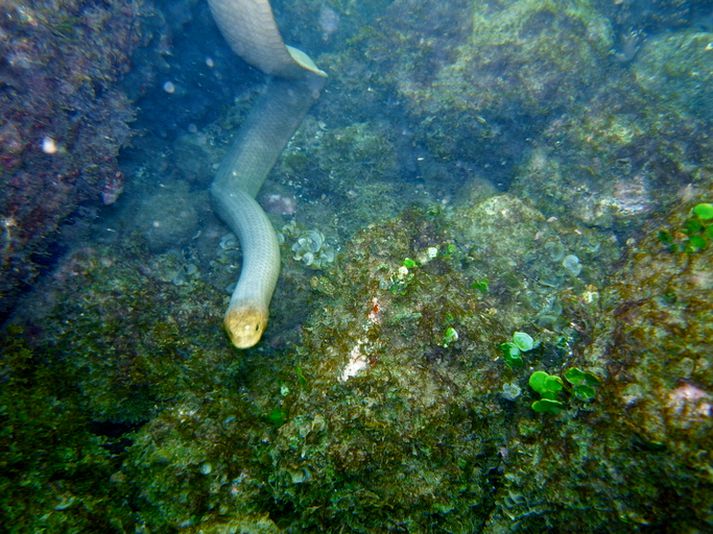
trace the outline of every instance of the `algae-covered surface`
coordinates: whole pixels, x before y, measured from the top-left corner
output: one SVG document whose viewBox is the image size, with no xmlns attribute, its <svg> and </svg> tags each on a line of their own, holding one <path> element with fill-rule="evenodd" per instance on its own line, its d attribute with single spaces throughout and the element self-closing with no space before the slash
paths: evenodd
<svg viewBox="0 0 713 534">
<path fill-rule="evenodd" d="M 585 532 L 707 532 L 713 528 L 713 1 L 515 0 L 511 1 L 309 0 L 271 2 L 286 41 L 302 47 L 329 76 L 322 94 L 282 152 L 258 196 L 280 238 L 282 267 L 265 336 L 253 349 L 235 350 L 221 328 L 222 318 L 243 261 L 239 241 L 213 212 L 208 191 L 218 164 L 265 85 L 265 75 L 240 61 L 222 40 L 205 2 L 193 0 L 11 2 L 0 4 L 0 238 L 3 322 L 0 337 L 0 530 L 11 532 Z"/>
</svg>

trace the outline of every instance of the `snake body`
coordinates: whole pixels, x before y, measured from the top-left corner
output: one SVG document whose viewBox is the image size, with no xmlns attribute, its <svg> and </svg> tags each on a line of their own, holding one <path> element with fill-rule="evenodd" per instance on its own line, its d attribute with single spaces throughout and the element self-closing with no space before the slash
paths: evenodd
<svg viewBox="0 0 713 534">
<path fill-rule="evenodd" d="M 266 90 L 250 111 L 235 140 L 221 163 L 211 187 L 211 195 L 216 213 L 238 237 L 241 245 L 243 260 L 239 279 L 225 314 L 224 326 L 234 346 L 248 349 L 259 341 L 267 325 L 269 314 L 269 305 L 279 276 L 280 256 L 278 241 L 271 223 L 255 197 L 279 155 L 319 94 L 326 76 L 305 53 L 284 44 L 268 0 L 208 0 L 212 14 L 221 32 L 235 53 L 271 77 Z"/>
</svg>

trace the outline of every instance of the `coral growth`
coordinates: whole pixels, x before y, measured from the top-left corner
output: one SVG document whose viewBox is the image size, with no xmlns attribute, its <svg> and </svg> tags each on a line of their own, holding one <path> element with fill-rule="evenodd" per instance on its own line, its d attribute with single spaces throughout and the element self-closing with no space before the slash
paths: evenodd
<svg viewBox="0 0 713 534">
<path fill-rule="evenodd" d="M 5 223 L 1 238 L 0 279 L 0 316 L 6 314 L 19 290 L 32 283 L 52 252 L 52 239 L 60 223 L 85 199 L 98 203 L 108 183 L 117 178 L 117 151 L 127 142 L 130 133 L 128 124 L 133 118 L 133 110 L 126 96 L 117 86 L 117 81 L 130 66 L 129 57 L 140 38 L 139 3 L 124 1 L 103 2 L 64 0 L 59 8 L 51 3 L 32 3 L 10 0 L 0 6 L 0 125 L 1 146 L 0 165 L 3 186 L 0 190 L 0 216 Z"/>
</svg>

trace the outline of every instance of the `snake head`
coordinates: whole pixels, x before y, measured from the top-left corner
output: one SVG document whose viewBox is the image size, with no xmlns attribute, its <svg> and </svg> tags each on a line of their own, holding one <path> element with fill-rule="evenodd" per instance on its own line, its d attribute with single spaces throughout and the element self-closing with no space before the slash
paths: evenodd
<svg viewBox="0 0 713 534">
<path fill-rule="evenodd" d="M 251 347 L 258 343 L 267 325 L 268 319 L 268 315 L 267 310 L 253 305 L 242 305 L 244 306 L 232 307 L 227 310 L 224 320 L 224 326 L 234 346 L 240 349 L 246 349 Z"/>
</svg>

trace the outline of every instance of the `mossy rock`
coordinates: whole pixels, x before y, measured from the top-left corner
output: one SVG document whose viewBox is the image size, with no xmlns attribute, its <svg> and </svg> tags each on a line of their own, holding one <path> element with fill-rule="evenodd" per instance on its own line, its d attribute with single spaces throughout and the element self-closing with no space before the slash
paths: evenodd
<svg viewBox="0 0 713 534">
<path fill-rule="evenodd" d="M 51 364 L 60 366 L 81 395 L 84 413 L 92 420 L 112 424 L 134 424 L 148 419 L 157 402 L 177 396 L 189 384 L 194 388 L 206 379 L 212 383 L 213 366 L 230 359 L 230 354 L 225 348 L 225 339 L 219 328 L 224 296 L 195 276 L 179 284 L 171 280 L 174 268 L 172 256 L 160 256 L 149 261 L 142 249 L 98 247 L 75 250 L 63 259 L 55 275 L 57 279 L 43 293 L 47 307 L 30 310 L 29 325 L 38 331 L 32 341 L 37 350 L 51 355 Z"/>
<path fill-rule="evenodd" d="M 470 8 L 471 34 L 455 45 L 451 51 L 442 51 L 440 63 L 422 65 L 428 73 L 414 72 L 400 82 L 398 89 L 412 115 L 420 124 L 419 139 L 437 157 L 449 160 L 460 158 L 484 164 L 494 172 L 503 171 L 501 179 L 505 181 L 509 167 L 519 161 L 526 138 L 537 134 L 547 117 L 570 108 L 578 101 L 586 99 L 593 83 L 602 77 L 612 43 L 610 23 L 586 1 L 566 2 L 520 0 L 506 4 L 476 3 Z"/>
<path fill-rule="evenodd" d="M 713 480 L 710 469 L 713 446 L 713 368 L 710 361 L 710 341 L 713 337 L 713 285 L 710 280 L 713 251 L 711 247 L 695 252 L 672 252 L 659 240 L 658 231 L 674 231 L 685 223 L 692 205 L 685 203 L 677 206 L 659 228 L 654 228 L 630 254 L 610 290 L 608 318 L 600 324 L 599 333 L 586 353 L 589 362 L 604 362 L 609 376 L 602 399 L 614 423 L 630 430 L 615 446 L 623 460 L 629 453 L 628 466 L 632 473 L 631 482 L 614 484 L 611 489 L 620 493 L 623 513 L 650 526 L 680 530 L 707 529 L 713 524 Z"/>
<path fill-rule="evenodd" d="M 693 30 L 685 30 L 677 32 L 662 34 L 646 41 L 633 66 L 637 83 L 653 98 L 661 105 L 674 108 L 688 115 L 702 118 L 710 124 L 713 120 L 713 33 Z"/>
<path fill-rule="evenodd" d="M 689 195 L 708 190 L 713 182 L 713 143 L 707 133 L 710 128 L 707 117 L 706 84 L 696 85 L 694 75 L 664 82 L 664 65 L 649 58 L 659 48 L 652 48 L 652 52 L 642 51 L 642 57 L 633 65 L 634 74 L 622 71 L 611 76 L 588 102 L 575 106 L 571 112 L 553 119 L 518 170 L 510 192 L 529 198 L 545 215 L 578 221 L 587 226 L 608 229 L 625 238 L 637 235 L 637 231 L 673 207 L 684 190 Z M 670 34 L 665 39 L 682 45 L 688 42 L 689 32 Z M 637 82 L 646 63 L 651 63 L 644 85 Z M 696 56 L 692 51 L 685 68 L 692 68 Z M 689 103 L 689 96 L 700 104 L 697 113 Z M 707 71 L 699 60 L 700 76 Z M 665 83 L 666 87 L 654 88 L 657 83 Z"/>
<path fill-rule="evenodd" d="M 486 511 L 488 504 L 487 474 L 498 459 L 491 437 L 501 423 L 502 412 L 493 394 L 500 364 L 493 361 L 491 354 L 498 326 L 467 285 L 456 259 L 438 258 L 411 267 L 411 278 L 394 292 L 394 279 L 405 257 L 417 256 L 429 246 L 439 246 L 448 235 L 441 217 L 431 217 L 416 208 L 389 222 L 375 225 L 354 237 L 339 269 L 331 274 L 333 298 L 306 323 L 303 343 L 294 358 L 302 373 L 290 381 L 286 423 L 280 427 L 270 453 L 273 468 L 269 479 L 277 502 L 294 511 L 290 527 L 308 530 L 337 525 L 350 529 L 365 530 L 401 525 L 417 530 L 436 524 L 455 530 L 478 529 L 483 522 L 473 510 Z M 446 349 L 439 344 L 448 323 L 459 331 L 459 340 Z"/>
</svg>

